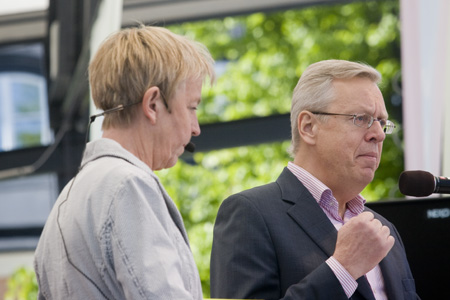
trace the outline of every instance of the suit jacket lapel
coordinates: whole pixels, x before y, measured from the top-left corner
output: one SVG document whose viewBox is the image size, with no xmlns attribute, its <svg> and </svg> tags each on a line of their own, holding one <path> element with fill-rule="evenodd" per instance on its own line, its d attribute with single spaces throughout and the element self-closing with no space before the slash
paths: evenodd
<svg viewBox="0 0 450 300">
<path fill-rule="evenodd" d="M 398 256 L 396 249 L 398 241 L 397 240 L 392 249 L 391 249 L 385 258 L 381 261 L 379 265 L 383 276 L 385 290 L 387 295 L 388 299 L 398 299 L 403 297 L 402 290 L 401 288 L 403 284 L 399 276 L 392 276 L 398 274 L 398 268 L 397 270 L 398 263 L 402 261 L 402 258 Z M 388 226 L 393 236 L 396 237 L 397 235 L 395 234 L 396 230 L 392 227 L 390 223 L 384 220 L 385 219 L 381 217 L 377 219 L 384 225 Z M 372 211 L 366 208 L 365 210 Z"/>
<path fill-rule="evenodd" d="M 357 281 L 358 285 L 357 289 L 355 293 L 351 298 L 352 299 L 360 299 L 356 295 L 358 292 L 363 297 L 362 299 L 371 300 L 375 300 L 375 298 L 371 289 L 370 285 L 365 276 L 361 276 Z"/>
<path fill-rule="evenodd" d="M 164 199 L 168 209 L 168 211 L 173 221 L 178 228 L 183 238 L 188 246 L 190 247 L 188 236 L 184 226 L 184 223 L 181 214 L 173 201 L 167 193 L 166 191 L 158 179 L 157 181 Z"/>
<path fill-rule="evenodd" d="M 286 167 L 281 174 L 277 181 L 281 189 L 283 202 L 284 201 L 290 202 L 294 204 L 288 209 L 287 213 L 310 237 L 323 251 L 327 256 L 331 256 L 334 251 L 337 238 L 337 231 L 310 193 Z"/>
<path fill-rule="evenodd" d="M 385 289 L 387 295 L 389 299 L 397 299 L 403 297 L 403 294 L 397 294 L 402 291 L 403 284 L 399 276 L 391 276 L 394 274 L 398 274 L 397 265 L 398 267 L 398 262 L 402 261 L 402 259 L 395 256 L 395 250 L 393 247 L 388 254 L 380 263 L 380 268 L 383 276 Z M 390 229 L 392 234 L 393 229 L 390 225 L 386 224 L 382 225 L 387 225 Z"/>
<path fill-rule="evenodd" d="M 399 295 L 395 295 L 396 293 L 396 287 L 398 290 L 398 287 L 402 287 L 402 283 L 398 278 L 397 276 L 391 276 L 392 274 L 396 274 L 398 270 L 395 270 L 396 266 L 396 261 L 392 259 L 392 257 L 388 254 L 380 263 L 380 268 L 383 276 L 385 289 L 387 295 L 389 299 L 397 299 Z"/>
</svg>

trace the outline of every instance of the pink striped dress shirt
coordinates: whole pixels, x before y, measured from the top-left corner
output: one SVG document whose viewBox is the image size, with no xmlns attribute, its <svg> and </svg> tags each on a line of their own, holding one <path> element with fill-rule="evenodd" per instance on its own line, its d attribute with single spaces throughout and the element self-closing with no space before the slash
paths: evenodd
<svg viewBox="0 0 450 300">
<path fill-rule="evenodd" d="M 341 218 L 338 212 L 338 202 L 334 197 L 331 190 L 319 180 L 302 168 L 289 161 L 287 168 L 288 168 L 308 190 L 312 195 L 336 229 L 339 230 L 347 221 L 363 212 L 366 200 L 360 195 L 347 202 L 347 208 L 344 215 L 344 219 Z M 349 299 L 357 289 L 358 284 L 343 266 L 332 256 L 326 262 L 335 274 L 342 286 Z M 384 287 L 384 282 L 380 267 L 378 265 L 365 275 L 377 300 L 388 300 Z"/>
</svg>

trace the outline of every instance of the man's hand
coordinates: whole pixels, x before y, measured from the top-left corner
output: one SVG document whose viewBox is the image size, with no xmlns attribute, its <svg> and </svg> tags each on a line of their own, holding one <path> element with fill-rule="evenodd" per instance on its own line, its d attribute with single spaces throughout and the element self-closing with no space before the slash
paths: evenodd
<svg viewBox="0 0 450 300">
<path fill-rule="evenodd" d="M 364 275 L 375 267 L 387 254 L 394 245 L 395 239 L 390 235 L 390 231 L 387 226 L 383 226 L 379 220 L 375 219 L 371 212 L 364 212 L 359 215 L 351 219 L 339 229 L 336 246 L 333 256 L 352 276 L 355 280 Z"/>
</svg>

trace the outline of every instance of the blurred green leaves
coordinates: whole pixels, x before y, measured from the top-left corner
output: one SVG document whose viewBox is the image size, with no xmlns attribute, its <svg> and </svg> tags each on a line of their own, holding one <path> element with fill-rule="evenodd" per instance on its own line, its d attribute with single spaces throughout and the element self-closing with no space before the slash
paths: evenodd
<svg viewBox="0 0 450 300">
<path fill-rule="evenodd" d="M 38 289 L 36 277 L 34 271 L 30 268 L 22 267 L 17 270 L 14 273 L 8 280 L 7 285 L 7 291 L 4 296 L 4 300 L 33 300 L 37 299 Z"/>
</svg>

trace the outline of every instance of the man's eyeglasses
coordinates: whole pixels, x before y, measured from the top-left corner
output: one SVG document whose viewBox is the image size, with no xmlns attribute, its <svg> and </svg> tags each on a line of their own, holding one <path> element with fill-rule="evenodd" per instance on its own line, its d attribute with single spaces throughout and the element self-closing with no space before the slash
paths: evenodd
<svg viewBox="0 0 450 300">
<path fill-rule="evenodd" d="M 394 123 L 392 121 L 384 119 L 378 119 L 366 114 L 340 114 L 336 113 L 318 112 L 312 112 L 310 113 L 321 115 L 344 116 L 352 117 L 353 119 L 353 124 L 359 127 L 365 128 L 369 128 L 373 125 L 374 121 L 378 121 L 380 124 L 383 130 L 386 134 L 391 134 L 394 130 L 396 127 Z"/>
</svg>

